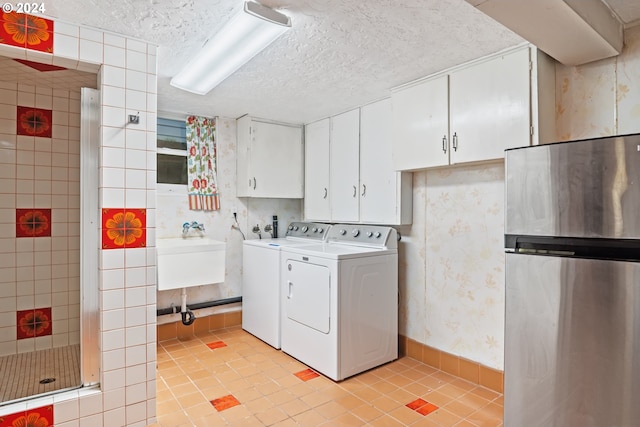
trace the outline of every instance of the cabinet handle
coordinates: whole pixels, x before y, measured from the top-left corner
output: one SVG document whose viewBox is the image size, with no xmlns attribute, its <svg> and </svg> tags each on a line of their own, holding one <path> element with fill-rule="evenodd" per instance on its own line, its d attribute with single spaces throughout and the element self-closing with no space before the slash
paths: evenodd
<svg viewBox="0 0 640 427">
<path fill-rule="evenodd" d="M 454 151 L 458 152 L 457 151 L 458 146 L 457 141 L 458 140 L 457 133 L 454 132 L 453 139 L 453 145 Z"/>
<path fill-rule="evenodd" d="M 445 153 L 446 155 L 447 149 L 447 137 L 448 136 L 444 135 L 442 141 L 442 147 L 443 153 Z"/>
<path fill-rule="evenodd" d="M 253 188 L 255 191 L 256 187 L 256 179 L 254 176 L 253 181 Z"/>
<path fill-rule="evenodd" d="M 324 194 L 323 199 L 326 199 L 328 195 L 328 191 L 326 187 L 324 189 Z"/>
<path fill-rule="evenodd" d="M 353 189 L 353 197 L 355 198 L 357 194 L 357 188 L 354 184 Z"/>
<path fill-rule="evenodd" d="M 252 186 L 252 181 L 250 177 L 249 182 L 249 184 L 248 185 L 250 189 Z"/>
<path fill-rule="evenodd" d="M 365 196 L 366 194 L 366 186 L 367 185 L 363 184 L 363 190 L 361 194 L 361 196 Z"/>
</svg>

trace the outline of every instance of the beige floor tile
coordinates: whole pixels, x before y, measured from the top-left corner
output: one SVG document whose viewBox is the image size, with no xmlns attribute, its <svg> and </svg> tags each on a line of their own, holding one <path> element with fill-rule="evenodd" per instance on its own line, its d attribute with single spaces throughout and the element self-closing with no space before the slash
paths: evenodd
<svg viewBox="0 0 640 427">
<path fill-rule="evenodd" d="M 449 426 L 464 427 L 481 426 L 502 427 L 503 398 L 501 394 L 435 369 L 411 358 L 405 357 L 337 383 L 321 375 L 305 382 L 293 374 L 310 368 L 280 351 L 275 350 L 236 326 L 186 339 L 163 341 L 158 344 L 157 387 L 157 427 L 218 426 L 277 426 L 281 427 L 306 426 L 411 426 L 424 427 Z M 440 408 L 424 416 L 404 405 L 420 397 Z M 240 405 L 217 412 L 209 401 L 232 394 Z M 222 340 L 227 346 L 211 350 L 206 344 Z"/>
</svg>

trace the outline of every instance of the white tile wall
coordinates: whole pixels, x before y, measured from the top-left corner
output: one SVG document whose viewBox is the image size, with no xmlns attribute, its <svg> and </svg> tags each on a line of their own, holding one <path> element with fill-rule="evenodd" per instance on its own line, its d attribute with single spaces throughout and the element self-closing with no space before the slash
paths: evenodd
<svg viewBox="0 0 640 427">
<path fill-rule="evenodd" d="M 147 181 L 155 169 L 155 162 L 148 162 L 155 152 L 155 118 L 157 98 L 148 94 L 156 94 L 156 48 L 144 42 L 69 23 L 55 21 L 53 64 L 95 72 L 97 64 L 102 64 L 98 82 L 102 93 L 101 118 L 100 206 L 104 208 L 155 208 L 155 191 Z M 53 397 L 56 426 L 144 426 L 155 422 L 155 315 L 155 273 L 155 257 L 149 257 L 144 249 L 115 249 L 100 251 L 99 285 L 101 306 L 100 359 L 102 363 L 101 391 L 92 396 L 82 396 L 78 393 Z M 18 180 L 10 175 L 9 168 L 1 168 L 0 191 L 16 197 L 0 197 L 0 208 L 33 207 L 37 196 L 49 197 L 53 208 L 67 210 L 56 214 L 56 220 L 66 221 L 55 227 L 57 232 L 79 235 L 79 214 L 72 212 L 80 207 L 79 187 L 75 181 L 79 176 L 79 145 L 67 142 L 79 140 L 79 93 L 66 94 L 57 89 L 41 91 L 32 86 L 0 83 L 0 105 L 39 105 L 56 110 L 53 139 L 36 146 L 32 141 L 24 141 L 31 151 L 23 155 L 16 151 L 15 121 L 9 108 L 0 108 L 0 163 L 19 166 L 10 170 L 41 171 L 30 180 L 51 180 L 51 193 L 34 195 L 16 193 Z M 69 265 L 79 269 L 78 238 L 65 240 L 51 238 L 51 256 L 37 262 L 50 261 L 49 274 L 39 271 L 46 278 L 34 279 L 37 257 L 23 261 L 28 266 L 3 268 L 0 278 L 0 320 L 8 317 L 2 313 L 15 312 L 18 304 L 27 304 L 29 297 L 17 297 L 15 286 L 3 286 L 15 282 L 18 276 L 39 291 L 51 289 L 51 301 L 78 301 L 69 295 L 79 290 L 79 278 L 58 277 L 70 274 L 56 267 L 65 259 L 56 253 L 67 251 Z M 13 236 L 15 225 L 0 222 L 0 251 L 4 254 L 30 249 L 27 244 L 19 247 Z M 79 337 L 79 327 L 72 325 L 72 318 L 79 316 L 79 308 L 55 309 L 54 317 L 69 312 L 56 329 L 74 332 Z M 0 351 L 33 349 L 35 344 L 28 345 L 19 341 L 0 342 Z M 126 125 L 126 115 L 140 112 L 140 125 Z M 66 167 L 59 162 L 59 155 L 53 163 L 52 153 L 66 154 L 70 161 Z M 155 246 L 155 228 L 147 229 L 147 246 Z M 24 405 L 2 407 L 3 414 L 25 410 Z M 16 329 L 0 325 L 0 339 Z M 30 190 L 30 183 L 21 184 L 20 190 Z M 39 340 L 37 346 L 44 345 L 47 340 Z M 66 183 L 64 189 L 56 183 Z"/>
</svg>

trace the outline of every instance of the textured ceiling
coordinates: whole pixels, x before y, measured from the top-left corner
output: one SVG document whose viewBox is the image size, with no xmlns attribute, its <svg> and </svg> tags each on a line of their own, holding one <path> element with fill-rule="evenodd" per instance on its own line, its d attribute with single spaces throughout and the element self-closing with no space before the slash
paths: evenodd
<svg viewBox="0 0 640 427">
<path fill-rule="evenodd" d="M 291 17 L 293 28 L 207 95 L 199 96 L 170 87 L 169 80 L 232 15 L 242 7 L 243 0 L 121 0 L 117 2 L 102 0 L 47 0 L 47 14 L 64 20 L 83 24 L 146 40 L 158 45 L 158 108 L 162 111 L 236 117 L 246 114 L 281 121 L 305 123 L 361 105 L 389 95 L 389 88 L 522 42 L 521 38 L 483 14 L 463 0 L 261 0 L 262 4 L 282 11 Z M 630 0 L 616 0 L 627 7 Z"/>
</svg>

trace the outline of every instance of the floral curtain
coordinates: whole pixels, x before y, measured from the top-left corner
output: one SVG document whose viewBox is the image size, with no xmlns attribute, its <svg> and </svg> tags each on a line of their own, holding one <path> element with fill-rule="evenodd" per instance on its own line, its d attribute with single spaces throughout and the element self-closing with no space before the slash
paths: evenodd
<svg viewBox="0 0 640 427">
<path fill-rule="evenodd" d="M 188 166 L 189 206 L 191 210 L 203 210 L 210 211 L 219 209 L 219 199 L 217 187 L 217 158 L 215 135 L 215 120 L 196 116 L 189 116 L 186 123 L 186 133 L 188 152 Z"/>
</svg>

